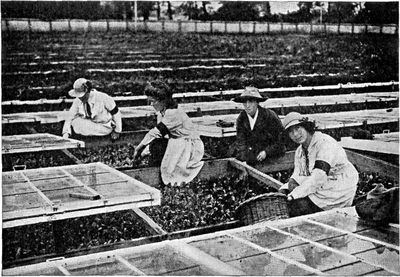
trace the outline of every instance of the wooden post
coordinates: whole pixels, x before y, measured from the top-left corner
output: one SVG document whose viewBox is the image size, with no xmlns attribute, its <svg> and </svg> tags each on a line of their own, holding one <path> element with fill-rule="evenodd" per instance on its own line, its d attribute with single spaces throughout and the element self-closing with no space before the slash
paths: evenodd
<svg viewBox="0 0 400 277">
<path fill-rule="evenodd" d="M 182 23 L 180 19 L 178 21 L 178 31 L 179 33 L 182 32 Z"/>
<path fill-rule="evenodd" d="M 71 23 L 71 19 L 68 19 L 68 30 L 71 34 L 72 30 Z"/>
</svg>

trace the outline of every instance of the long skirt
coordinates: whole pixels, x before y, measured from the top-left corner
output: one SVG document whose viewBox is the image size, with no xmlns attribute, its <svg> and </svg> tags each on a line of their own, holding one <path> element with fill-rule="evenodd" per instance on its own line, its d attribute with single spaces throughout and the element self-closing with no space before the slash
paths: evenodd
<svg viewBox="0 0 400 277">
<path fill-rule="evenodd" d="M 204 163 L 202 160 L 204 153 L 204 145 L 200 138 L 195 139 L 189 138 L 178 138 L 176 139 L 169 139 L 166 151 L 161 164 L 161 176 L 164 184 L 180 185 L 183 183 L 188 183 L 194 179 L 200 171 Z"/>
</svg>

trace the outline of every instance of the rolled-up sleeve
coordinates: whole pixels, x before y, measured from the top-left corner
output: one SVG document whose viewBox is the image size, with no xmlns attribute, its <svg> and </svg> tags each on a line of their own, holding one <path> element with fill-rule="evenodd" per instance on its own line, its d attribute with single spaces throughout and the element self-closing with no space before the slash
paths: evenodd
<svg viewBox="0 0 400 277">
<path fill-rule="evenodd" d="M 74 100 L 69 111 L 66 119 L 65 120 L 62 132 L 62 136 L 63 135 L 66 133 L 71 134 L 71 123 L 72 121 L 78 113 L 78 101 L 81 101 L 77 99 L 74 99 Z"/>
<path fill-rule="evenodd" d="M 111 96 L 107 95 L 106 96 L 103 101 L 104 101 L 104 105 L 106 109 L 112 116 L 113 121 L 115 124 L 115 131 L 117 132 L 121 132 L 122 130 L 122 117 L 121 113 L 116 104 L 114 99 Z"/>
</svg>

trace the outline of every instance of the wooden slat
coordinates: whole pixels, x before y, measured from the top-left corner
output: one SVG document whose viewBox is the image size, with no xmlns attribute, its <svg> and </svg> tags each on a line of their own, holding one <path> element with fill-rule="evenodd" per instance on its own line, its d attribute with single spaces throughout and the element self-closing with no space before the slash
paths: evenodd
<svg viewBox="0 0 400 277">
<path fill-rule="evenodd" d="M 388 154 L 399 155 L 399 143 L 393 142 L 389 142 L 374 140 L 358 139 L 354 139 L 351 137 L 342 137 L 340 142 L 341 146 L 347 149 L 353 150 L 357 150 L 373 152 L 380 153 Z"/>
<path fill-rule="evenodd" d="M 135 275 L 142 276 L 146 275 L 146 274 L 131 264 L 125 259 L 118 255 L 117 256 L 116 254 L 115 259 L 124 265 L 132 271 Z"/>
<path fill-rule="evenodd" d="M 399 180 L 399 167 L 390 163 L 370 157 L 360 154 L 354 152 L 346 149 L 346 153 L 349 160 L 352 163 L 357 167 L 359 171 L 379 172 L 379 174 L 384 176 L 389 177 L 395 180 Z"/>
<path fill-rule="evenodd" d="M 278 190 L 283 184 L 280 182 L 271 177 L 264 173 L 259 171 L 243 162 L 236 160 L 238 159 L 233 159 L 231 160 L 230 161 L 230 165 L 240 170 L 247 172 L 247 174 L 256 179 L 269 186 Z"/>
<path fill-rule="evenodd" d="M 398 92 L 382 92 L 380 93 L 352 94 L 341 95 L 319 96 L 285 97 L 287 98 L 272 98 L 267 101 L 259 104 L 263 107 L 273 109 L 285 108 L 286 110 L 300 106 L 305 107 L 331 106 L 344 105 L 351 105 L 368 102 L 371 103 L 376 102 L 387 101 L 398 102 Z M 217 101 L 213 102 L 200 102 L 181 104 L 179 105 L 187 114 L 196 114 L 199 110 L 205 114 L 211 115 L 233 113 L 239 113 L 243 108 L 242 104 L 231 101 Z M 55 123 L 63 121 L 68 117 L 68 111 L 50 111 L 48 112 L 16 113 L 8 114 L 2 116 L 2 123 L 4 124 L 18 121 L 23 120 L 28 116 L 43 124 L 48 123 Z M 135 107 L 120 107 L 121 114 L 123 119 L 134 119 L 139 120 L 154 116 L 156 113 L 151 106 L 137 106 Z"/>
<path fill-rule="evenodd" d="M 160 227 L 157 223 L 155 223 L 153 219 L 152 219 L 140 209 L 138 208 L 134 208 L 133 210 L 146 224 L 146 225 L 150 227 L 151 228 L 146 228 L 149 229 L 152 231 L 153 235 L 164 235 L 168 233 Z"/>
</svg>

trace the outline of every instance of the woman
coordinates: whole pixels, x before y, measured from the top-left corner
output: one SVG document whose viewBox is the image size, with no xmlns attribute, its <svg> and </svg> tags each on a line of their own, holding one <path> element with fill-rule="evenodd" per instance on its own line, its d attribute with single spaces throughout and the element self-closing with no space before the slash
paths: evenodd
<svg viewBox="0 0 400 277">
<path fill-rule="evenodd" d="M 246 87 L 243 93 L 234 99 L 234 101 L 243 104 L 243 110 L 239 115 L 236 122 L 236 131 L 237 129 L 236 143 L 237 149 L 236 158 L 242 161 L 246 161 L 250 165 L 254 165 L 265 160 L 283 155 L 286 151 L 285 147 L 280 138 L 280 134 L 284 131 L 281 121 L 277 115 L 271 110 L 260 106 L 259 103 L 267 100 L 267 98 L 261 96 L 258 89 L 254 87 Z"/>
<path fill-rule="evenodd" d="M 172 93 L 168 85 L 160 81 L 156 81 L 146 86 L 145 93 L 154 109 L 159 113 L 157 117 L 157 126 L 150 130 L 136 148 L 134 154 L 134 159 L 138 158 L 144 148 L 154 140 L 158 138 L 168 137 L 168 143 L 163 157 L 161 163 L 161 175 L 163 183 L 177 185 L 190 182 L 199 172 L 203 165 L 202 158 L 204 154 L 204 146 L 194 125 L 186 113 L 179 108 L 172 98 Z"/>
<path fill-rule="evenodd" d="M 344 150 L 334 138 L 315 130 L 315 123 L 311 121 L 307 118 L 296 112 L 291 112 L 283 119 L 283 125 L 291 140 L 300 145 L 295 152 L 294 171 L 288 183 L 281 187 L 280 191 L 288 194 L 289 208 L 289 216 L 298 216 L 335 208 L 351 206 L 355 195 L 358 181 L 358 173 L 354 166 L 348 160 Z"/>
</svg>

